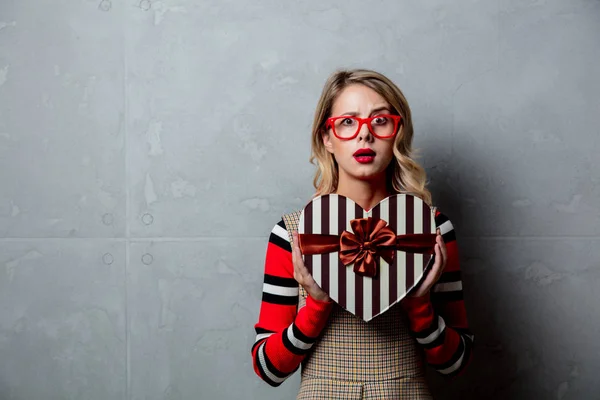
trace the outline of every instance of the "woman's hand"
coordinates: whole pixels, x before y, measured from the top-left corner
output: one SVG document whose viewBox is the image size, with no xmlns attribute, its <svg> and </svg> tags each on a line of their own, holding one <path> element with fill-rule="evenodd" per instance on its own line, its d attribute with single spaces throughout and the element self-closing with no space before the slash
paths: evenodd
<svg viewBox="0 0 600 400">
<path fill-rule="evenodd" d="M 428 294 L 431 288 L 439 279 L 446 265 L 447 257 L 447 251 L 440 230 L 437 229 L 436 243 L 435 246 L 435 260 L 434 264 L 428 272 L 425 278 L 419 286 L 414 291 L 409 294 L 410 297 L 420 297 Z"/>
<path fill-rule="evenodd" d="M 329 301 L 330 299 L 327 293 L 323 291 L 315 281 L 303 262 L 302 255 L 298 243 L 298 234 L 295 230 L 293 234 L 292 259 L 294 267 L 294 278 L 306 291 L 312 298 L 318 301 L 325 302 Z"/>
</svg>

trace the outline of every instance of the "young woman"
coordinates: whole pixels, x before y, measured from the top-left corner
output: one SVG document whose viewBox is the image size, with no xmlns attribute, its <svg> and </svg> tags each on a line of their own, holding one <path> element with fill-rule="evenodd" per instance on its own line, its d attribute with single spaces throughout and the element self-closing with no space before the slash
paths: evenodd
<svg viewBox="0 0 600 400">
<path fill-rule="evenodd" d="M 254 369 L 258 376 L 272 386 L 278 386 L 302 364 L 301 386 L 297 399 L 431 399 L 424 376 L 422 359 L 444 376 L 457 376 L 469 362 L 474 336 L 469 332 L 463 298 L 457 246 L 453 227 L 448 218 L 436 209 L 437 240 L 435 246 L 435 263 L 420 285 L 389 310 L 367 323 L 359 319 L 333 302 L 316 283 L 305 266 L 297 242 L 297 225 L 299 212 L 285 215 L 272 230 L 267 248 L 262 302 L 252 353 Z M 424 169 L 411 158 L 413 130 L 409 106 L 402 92 L 390 79 L 374 71 L 360 69 L 336 71 L 327 81 L 316 109 L 312 132 L 312 162 L 318 166 L 314 181 L 316 196 L 332 193 L 346 196 L 367 211 L 390 195 L 398 193 L 413 194 L 431 206 L 431 195 L 427 189 Z"/>
</svg>

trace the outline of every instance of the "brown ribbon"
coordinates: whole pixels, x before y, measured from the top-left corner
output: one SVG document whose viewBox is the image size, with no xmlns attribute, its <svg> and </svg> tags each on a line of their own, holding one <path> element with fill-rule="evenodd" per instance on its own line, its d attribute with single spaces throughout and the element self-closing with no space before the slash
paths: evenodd
<svg viewBox="0 0 600 400">
<path fill-rule="evenodd" d="M 413 253 L 432 254 L 436 241 L 436 234 L 412 234 L 396 235 L 384 220 L 369 217 L 351 220 L 351 227 L 354 233 L 345 231 L 338 235 L 314 234 L 298 234 L 300 251 L 306 255 L 322 254 L 334 252 L 339 252 L 339 258 L 346 267 L 354 262 L 354 273 L 363 276 L 374 277 L 377 273 L 377 257 L 383 258 L 388 264 L 392 264 L 396 250 Z"/>
</svg>

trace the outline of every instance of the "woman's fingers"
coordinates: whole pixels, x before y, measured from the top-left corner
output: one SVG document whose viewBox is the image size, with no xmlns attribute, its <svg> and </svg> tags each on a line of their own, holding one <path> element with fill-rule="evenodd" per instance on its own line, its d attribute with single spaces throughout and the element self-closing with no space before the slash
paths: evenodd
<svg viewBox="0 0 600 400">
<path fill-rule="evenodd" d="M 411 296 L 414 297 L 419 297 L 424 295 L 429 292 L 431 288 L 438 280 L 442 270 L 443 266 L 443 262 L 441 249 L 439 243 L 434 244 L 434 263 L 425 278 L 419 286 L 414 292 Z"/>
<path fill-rule="evenodd" d="M 294 278 L 306 291 L 311 297 L 321 301 L 329 301 L 329 295 L 321 289 L 304 263 L 298 242 L 298 235 L 296 231 L 292 232 L 293 239 L 292 256 L 294 267 Z"/>
<path fill-rule="evenodd" d="M 300 284 L 302 280 L 302 276 L 301 271 L 298 264 L 297 244 L 297 236 L 295 232 L 293 232 L 292 259 L 294 270 L 294 277 Z"/>
<path fill-rule="evenodd" d="M 298 235 L 295 230 L 293 233 L 293 243 L 292 254 L 295 273 L 299 276 L 295 279 L 299 280 L 299 283 L 304 284 L 308 283 L 309 279 L 309 274 L 307 269 L 303 262 L 301 254 L 298 243 Z"/>
<path fill-rule="evenodd" d="M 435 279 L 432 283 L 432 287 L 434 283 L 435 284 L 442 274 L 442 271 L 444 271 L 444 265 L 445 263 L 444 258 L 444 254 L 442 251 L 442 246 L 438 244 L 435 245 L 436 249 L 435 256 L 437 259 L 438 268 L 437 268 L 435 276 Z"/>
<path fill-rule="evenodd" d="M 437 237 L 438 246 L 440 250 L 441 259 L 442 263 L 440 270 L 440 276 L 441 274 L 445 268 L 447 259 L 447 251 L 444 240 L 443 239 L 440 233 L 439 233 Z"/>
<path fill-rule="evenodd" d="M 435 282 L 439 276 L 443 261 L 442 259 L 442 255 L 440 247 L 438 243 L 436 243 L 434 247 L 435 253 L 435 259 L 434 264 L 432 268 L 432 272 L 429 277 Z"/>
<path fill-rule="evenodd" d="M 443 265 L 445 266 L 447 259 L 447 249 L 444 242 L 443 243 L 443 239 L 440 239 L 440 248 L 443 259 Z"/>
</svg>

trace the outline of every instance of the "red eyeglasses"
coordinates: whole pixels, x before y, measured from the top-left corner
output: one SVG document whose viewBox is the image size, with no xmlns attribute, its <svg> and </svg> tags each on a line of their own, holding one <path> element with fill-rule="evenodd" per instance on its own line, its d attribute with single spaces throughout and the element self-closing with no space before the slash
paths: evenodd
<svg viewBox="0 0 600 400">
<path fill-rule="evenodd" d="M 326 128 L 332 128 L 334 134 L 338 139 L 345 140 L 350 140 L 355 138 L 358 134 L 363 124 L 367 124 L 369 130 L 376 138 L 383 139 L 394 137 L 398 130 L 398 126 L 402 118 L 400 115 L 380 114 L 366 118 L 362 118 L 354 116 L 343 116 L 331 117 L 326 120 Z"/>
</svg>

